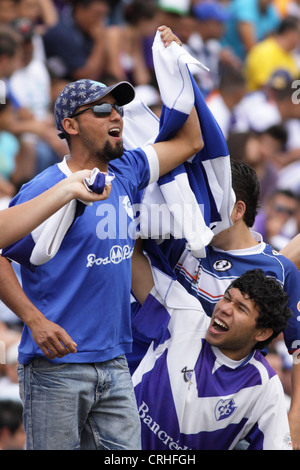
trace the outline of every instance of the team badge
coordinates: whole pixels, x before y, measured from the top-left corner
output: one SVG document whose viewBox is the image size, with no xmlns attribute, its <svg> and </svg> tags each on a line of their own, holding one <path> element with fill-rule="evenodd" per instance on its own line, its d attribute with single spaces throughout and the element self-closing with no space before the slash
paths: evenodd
<svg viewBox="0 0 300 470">
<path fill-rule="evenodd" d="M 215 417 L 217 421 L 227 418 L 233 414 L 236 410 L 237 408 L 233 399 L 229 399 L 225 400 L 222 399 L 217 402 L 215 409 Z"/>
<path fill-rule="evenodd" d="M 229 270 L 232 266 L 232 264 L 229 260 L 223 259 L 222 259 L 214 262 L 213 267 L 216 271 L 225 271 Z"/>
</svg>

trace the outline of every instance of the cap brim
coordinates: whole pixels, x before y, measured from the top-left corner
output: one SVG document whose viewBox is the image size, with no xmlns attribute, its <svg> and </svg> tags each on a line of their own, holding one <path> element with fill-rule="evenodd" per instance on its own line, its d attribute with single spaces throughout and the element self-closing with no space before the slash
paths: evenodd
<svg viewBox="0 0 300 470">
<path fill-rule="evenodd" d="M 117 104 L 121 106 L 125 105 L 132 101 L 133 100 L 135 96 L 135 92 L 134 88 L 129 82 L 123 81 L 118 83 L 111 86 L 105 88 L 101 90 L 101 98 L 109 94 L 112 94 L 116 100 Z"/>
</svg>

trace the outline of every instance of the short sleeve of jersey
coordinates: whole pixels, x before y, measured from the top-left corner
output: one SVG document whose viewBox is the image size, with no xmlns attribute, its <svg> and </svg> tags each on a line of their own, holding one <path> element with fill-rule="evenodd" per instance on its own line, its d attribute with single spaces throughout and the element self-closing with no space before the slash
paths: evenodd
<svg viewBox="0 0 300 470">
<path fill-rule="evenodd" d="M 134 192 L 144 189 L 147 185 L 157 180 L 159 176 L 159 169 L 158 158 L 153 146 L 149 145 L 142 148 L 139 148 L 125 152 L 122 158 L 111 162 L 109 166 L 112 172 L 121 176 L 124 181 Z"/>
</svg>

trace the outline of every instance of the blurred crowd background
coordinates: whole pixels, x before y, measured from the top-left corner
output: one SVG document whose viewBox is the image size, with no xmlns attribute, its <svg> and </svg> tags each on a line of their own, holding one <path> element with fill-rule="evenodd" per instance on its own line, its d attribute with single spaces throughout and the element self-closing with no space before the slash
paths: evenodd
<svg viewBox="0 0 300 470">
<path fill-rule="evenodd" d="M 261 233 L 266 241 L 279 251 L 300 230 L 300 0 L 50 0 L 0 0 L 0 209 L 5 208 L 22 185 L 50 165 L 60 161 L 68 151 L 66 143 L 58 138 L 55 126 L 53 110 L 55 99 L 68 82 L 82 78 L 97 80 L 109 85 L 120 80 L 129 80 L 136 87 L 136 99 L 141 99 L 159 116 L 161 103 L 153 68 L 151 46 L 158 26 L 165 24 L 177 34 L 188 51 L 210 69 L 209 73 L 198 68 L 194 76 L 205 99 L 226 137 L 231 157 L 245 161 L 255 168 L 261 185 L 260 209 L 253 228 Z M 0 301 L 0 347 L 5 346 L 5 364 L 0 364 L 0 449 L 23 449 L 25 440 L 16 373 L 17 351 L 22 326 L 19 319 Z M 291 359 L 287 354 L 281 336 L 269 350 L 268 358 L 282 380 L 289 408 L 291 389 Z"/>
</svg>

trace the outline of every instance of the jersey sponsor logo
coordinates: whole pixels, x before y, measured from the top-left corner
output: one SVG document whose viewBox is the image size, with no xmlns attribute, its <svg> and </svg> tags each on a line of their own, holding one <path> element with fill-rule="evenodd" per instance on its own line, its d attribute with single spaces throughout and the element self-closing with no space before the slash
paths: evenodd
<svg viewBox="0 0 300 470">
<path fill-rule="evenodd" d="M 114 245 L 110 250 L 109 255 L 103 258 L 97 258 L 95 254 L 92 253 L 87 256 L 87 262 L 86 267 L 90 268 L 90 267 L 109 264 L 111 263 L 115 264 L 119 264 L 123 261 L 131 258 L 133 253 L 133 248 L 128 245 L 124 245 L 123 247 L 119 245 Z"/>
<path fill-rule="evenodd" d="M 143 400 L 138 409 L 139 416 L 142 422 L 148 427 L 150 432 L 154 434 L 158 440 L 162 441 L 166 448 L 172 450 L 192 450 L 185 446 L 181 446 L 174 440 L 172 436 L 171 436 L 162 428 L 160 424 L 155 421 L 149 413 L 149 406 Z"/>
<path fill-rule="evenodd" d="M 229 270 L 232 266 L 232 264 L 229 260 L 223 259 L 222 259 L 214 262 L 213 267 L 216 271 L 225 271 Z"/>
<path fill-rule="evenodd" d="M 233 399 L 229 399 L 225 400 L 221 399 L 217 403 L 215 407 L 215 417 L 217 421 L 219 421 L 229 417 L 230 416 L 235 412 L 237 408 Z"/>
</svg>

